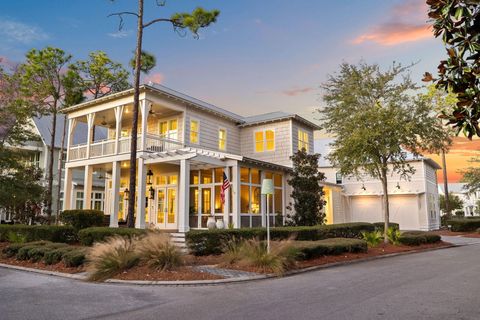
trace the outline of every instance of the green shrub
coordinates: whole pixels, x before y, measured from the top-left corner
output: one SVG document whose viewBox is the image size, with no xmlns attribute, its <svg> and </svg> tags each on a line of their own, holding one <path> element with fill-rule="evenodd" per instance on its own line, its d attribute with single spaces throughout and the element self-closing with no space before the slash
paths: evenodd
<svg viewBox="0 0 480 320">
<path fill-rule="evenodd" d="M 368 248 L 366 240 L 347 238 L 333 238 L 329 239 L 314 241 L 295 241 L 294 246 L 299 250 L 299 254 L 298 259 L 306 260 L 321 257 L 327 255 L 336 255 L 348 252 L 356 253 L 361 252 L 367 252 Z"/>
<path fill-rule="evenodd" d="M 377 222 L 373 223 L 374 226 L 376 231 L 379 231 L 383 233 L 385 224 L 384 222 Z M 395 228 L 393 229 L 399 230 L 399 223 L 389 222 L 389 228 Z"/>
<path fill-rule="evenodd" d="M 116 235 L 130 238 L 134 236 L 140 236 L 146 234 L 147 230 L 142 229 L 122 228 L 96 227 L 89 228 L 83 229 L 78 232 L 79 241 L 82 245 L 89 246 L 93 245 L 96 242 L 101 242 L 107 240 L 107 239 Z"/>
<path fill-rule="evenodd" d="M 25 244 L 21 243 L 13 243 L 3 249 L 2 252 L 6 257 L 12 257 L 16 255 L 21 248 L 25 246 Z"/>
<path fill-rule="evenodd" d="M 7 234 L 7 241 L 11 243 L 25 243 L 27 239 L 26 235 L 17 233 L 13 231 L 8 231 Z"/>
<path fill-rule="evenodd" d="M 183 264 L 182 254 L 177 246 L 171 242 L 169 235 L 151 232 L 136 242 L 136 250 L 140 259 L 147 263 L 151 267 L 157 270 L 165 271 L 166 270 L 172 270 Z"/>
<path fill-rule="evenodd" d="M 479 228 L 480 228 L 480 218 L 476 217 L 468 219 L 464 218 L 461 218 L 451 219 L 447 221 L 447 225 L 450 225 L 452 231 L 457 232 L 474 231 Z"/>
<path fill-rule="evenodd" d="M 104 218 L 104 213 L 99 210 L 64 210 L 60 215 L 60 221 L 67 225 L 73 226 L 77 230 L 92 227 L 99 226 L 103 226 Z"/>
<path fill-rule="evenodd" d="M 389 227 L 389 228 L 387 231 L 387 236 L 388 240 L 391 244 L 396 245 L 400 244 L 399 239 L 401 235 L 401 232 L 393 227 Z"/>
<path fill-rule="evenodd" d="M 62 261 L 63 255 L 72 250 L 72 248 L 70 247 L 60 247 L 62 248 L 53 249 L 46 252 L 45 253 L 43 257 L 43 262 L 47 265 L 51 265 L 56 264 Z"/>
<path fill-rule="evenodd" d="M 223 254 L 222 257 L 223 262 L 227 265 L 231 265 L 241 260 L 242 255 L 242 249 L 244 242 L 244 240 L 240 240 L 233 237 L 224 243 L 222 249 Z"/>
<path fill-rule="evenodd" d="M 38 241 L 42 240 L 54 242 L 71 243 L 77 241 L 77 233 L 73 227 L 69 226 L 55 226 L 41 225 L 37 226 L 25 225 L 18 224 L 16 225 L 0 225 L 0 241 L 9 241 L 9 237 L 12 237 L 12 233 L 15 234 L 15 237 L 21 237 L 27 242 Z"/>
<path fill-rule="evenodd" d="M 101 242 L 95 243 L 94 247 L 88 252 L 88 263 L 87 268 L 89 272 L 89 280 L 96 281 L 103 281 L 123 271 L 132 267 L 138 263 L 139 258 L 135 250 L 135 245 L 132 239 L 127 237 L 123 237 L 116 235 L 118 236 L 111 237 L 105 242 Z"/>
<path fill-rule="evenodd" d="M 378 246 L 382 241 L 383 240 L 382 235 L 380 231 L 374 231 L 372 232 L 362 232 L 362 236 L 363 240 L 365 240 L 368 245 L 368 246 L 373 247 Z"/>
<path fill-rule="evenodd" d="M 440 241 L 442 237 L 438 235 L 430 232 L 418 231 L 408 231 L 410 232 L 405 232 L 401 234 L 401 235 L 398 239 L 399 243 L 406 245 L 413 246 L 415 246 L 423 244 L 435 243 Z"/>
<path fill-rule="evenodd" d="M 62 260 L 65 266 L 68 267 L 78 267 L 84 264 L 86 260 L 86 250 L 83 248 L 76 248 L 65 252 L 62 256 Z"/>
<path fill-rule="evenodd" d="M 271 240 L 278 240 L 295 239 L 301 241 L 313 241 L 331 238 L 362 238 L 361 233 L 365 231 L 374 231 L 374 224 L 358 222 L 360 223 L 351 223 L 327 225 L 323 225 L 308 227 L 279 227 L 271 229 Z M 234 229 L 194 230 L 187 233 L 186 238 L 187 244 L 192 254 L 199 255 L 222 254 L 223 245 L 233 238 L 238 239 L 253 239 L 257 238 L 261 240 L 266 239 L 266 228 L 245 228 L 243 229 Z"/>
</svg>

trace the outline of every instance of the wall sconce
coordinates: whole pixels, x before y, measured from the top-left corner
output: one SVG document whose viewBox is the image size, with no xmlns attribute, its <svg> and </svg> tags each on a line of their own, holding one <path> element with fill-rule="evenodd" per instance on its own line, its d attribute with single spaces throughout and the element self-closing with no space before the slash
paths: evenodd
<svg viewBox="0 0 480 320">
<path fill-rule="evenodd" d="M 398 182 L 397 183 L 396 188 L 399 189 L 401 188 Z"/>
<path fill-rule="evenodd" d="M 149 189 L 150 197 L 148 197 L 152 200 L 154 200 L 155 195 L 155 191 L 153 187 L 151 185 Z"/>
<path fill-rule="evenodd" d="M 129 193 L 130 193 L 127 187 L 124 191 L 124 199 L 127 200 L 129 199 Z"/>
<path fill-rule="evenodd" d="M 151 169 L 149 169 L 146 175 L 147 177 L 147 185 L 152 185 L 153 171 L 152 173 Z"/>
<path fill-rule="evenodd" d="M 364 191 L 366 191 L 366 188 L 362 182 L 362 187 L 360 188 Z"/>
</svg>

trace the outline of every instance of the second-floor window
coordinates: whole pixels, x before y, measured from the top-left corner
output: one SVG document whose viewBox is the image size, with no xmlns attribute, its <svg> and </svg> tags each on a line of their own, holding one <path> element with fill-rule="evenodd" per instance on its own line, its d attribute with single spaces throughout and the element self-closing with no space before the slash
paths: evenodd
<svg viewBox="0 0 480 320">
<path fill-rule="evenodd" d="M 190 123 L 190 143 L 194 144 L 198 144 L 199 142 L 199 124 L 198 120 L 191 120 Z"/>
<path fill-rule="evenodd" d="M 178 133 L 177 126 L 178 124 L 177 119 L 171 119 L 171 120 L 159 122 L 159 130 L 160 136 L 165 138 L 170 139 L 176 140 L 178 137 L 177 131 Z"/>
<path fill-rule="evenodd" d="M 308 132 L 300 129 L 298 131 L 298 150 L 306 149 L 305 150 L 307 153 L 309 150 L 309 141 Z"/>
<path fill-rule="evenodd" d="M 218 148 L 221 150 L 226 150 L 226 144 L 227 134 L 226 129 L 222 129 L 224 128 L 220 129 L 219 128 L 218 135 Z"/>
<path fill-rule="evenodd" d="M 268 129 L 270 130 L 257 131 L 254 133 L 255 143 L 255 152 L 274 151 L 275 149 L 275 134 L 274 130 Z"/>
</svg>

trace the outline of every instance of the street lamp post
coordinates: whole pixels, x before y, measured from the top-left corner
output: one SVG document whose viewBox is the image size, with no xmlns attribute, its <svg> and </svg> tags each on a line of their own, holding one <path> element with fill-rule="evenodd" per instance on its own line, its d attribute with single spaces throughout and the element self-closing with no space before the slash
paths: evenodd
<svg viewBox="0 0 480 320">
<path fill-rule="evenodd" d="M 270 253 L 270 224 L 269 219 L 270 221 L 269 210 L 269 196 L 273 195 L 274 191 L 273 183 L 272 179 L 263 179 L 262 184 L 261 193 L 262 195 L 266 195 L 267 204 L 266 209 L 266 217 L 267 237 L 267 252 Z"/>
</svg>

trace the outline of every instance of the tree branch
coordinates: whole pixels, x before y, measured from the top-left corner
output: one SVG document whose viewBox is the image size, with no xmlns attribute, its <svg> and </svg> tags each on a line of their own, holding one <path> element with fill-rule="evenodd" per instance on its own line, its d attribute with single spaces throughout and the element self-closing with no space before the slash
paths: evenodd
<svg viewBox="0 0 480 320">
<path fill-rule="evenodd" d="M 126 12 L 119 12 L 110 14 L 106 17 L 118 16 L 119 20 L 120 18 L 118 30 L 120 31 L 123 29 L 124 23 L 123 15 L 132 15 L 137 17 L 138 19 L 139 17 L 139 16 L 137 13 L 133 12 L 124 11 Z"/>
<path fill-rule="evenodd" d="M 159 19 L 154 19 L 142 25 L 144 26 L 141 27 L 145 28 L 155 23 L 160 22 L 169 22 L 174 26 L 179 23 L 174 20 L 165 18 L 157 18 Z"/>
</svg>

